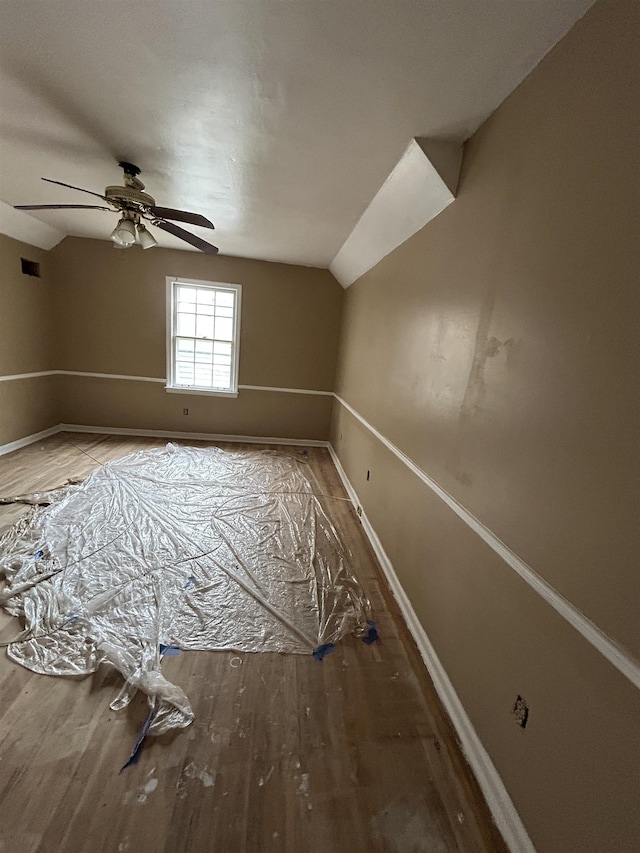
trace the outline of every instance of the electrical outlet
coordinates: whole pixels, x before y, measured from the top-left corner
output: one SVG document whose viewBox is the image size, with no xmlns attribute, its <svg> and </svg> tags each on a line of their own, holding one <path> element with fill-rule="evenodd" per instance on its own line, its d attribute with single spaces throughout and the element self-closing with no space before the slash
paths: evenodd
<svg viewBox="0 0 640 853">
<path fill-rule="evenodd" d="M 183 408 L 183 415 L 187 416 L 189 413 L 189 409 L 187 408 Z"/>
<path fill-rule="evenodd" d="M 529 708 L 523 696 L 517 695 L 512 711 L 517 724 L 524 729 L 527 724 L 529 713 Z"/>
</svg>

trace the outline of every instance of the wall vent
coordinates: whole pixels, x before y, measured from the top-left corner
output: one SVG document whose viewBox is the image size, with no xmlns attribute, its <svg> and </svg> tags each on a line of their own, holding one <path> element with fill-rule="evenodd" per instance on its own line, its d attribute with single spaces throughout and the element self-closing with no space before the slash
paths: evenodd
<svg viewBox="0 0 640 853">
<path fill-rule="evenodd" d="M 21 258 L 21 268 L 23 274 L 39 278 L 41 277 L 40 270 L 40 266 L 39 262 L 31 261 L 25 258 Z"/>
</svg>

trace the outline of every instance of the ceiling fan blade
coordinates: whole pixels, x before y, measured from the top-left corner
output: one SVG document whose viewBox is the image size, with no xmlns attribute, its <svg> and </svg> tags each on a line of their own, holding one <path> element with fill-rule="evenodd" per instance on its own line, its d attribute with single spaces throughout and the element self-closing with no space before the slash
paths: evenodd
<svg viewBox="0 0 640 853">
<path fill-rule="evenodd" d="M 215 226 L 205 217 L 199 214 L 163 207 L 149 207 L 150 212 L 155 216 L 162 218 L 204 227 L 214 229 Z"/>
<path fill-rule="evenodd" d="M 62 186 L 86 193 L 107 201 L 108 199 L 104 196 L 100 194 L 81 188 L 58 181 L 52 179 L 42 178 L 44 181 Z"/>
<path fill-rule="evenodd" d="M 102 210 L 112 212 L 112 209 L 104 206 L 90 205 L 48 204 L 46 205 L 18 205 L 14 206 L 14 209 L 23 210 L 37 210 L 60 209 L 87 209 Z"/>
<path fill-rule="evenodd" d="M 195 247 L 206 253 L 215 254 L 219 251 L 218 248 L 172 223 L 161 220 L 152 220 L 153 225 L 189 243 Z"/>
</svg>

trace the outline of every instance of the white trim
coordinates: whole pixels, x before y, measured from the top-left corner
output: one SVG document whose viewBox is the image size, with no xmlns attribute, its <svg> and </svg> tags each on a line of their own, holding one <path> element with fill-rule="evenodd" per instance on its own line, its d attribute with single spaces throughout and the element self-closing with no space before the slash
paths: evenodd
<svg viewBox="0 0 640 853">
<path fill-rule="evenodd" d="M 62 423 L 40 432 L 0 446 L 0 456 L 10 453 L 23 447 L 62 432 L 151 437 L 185 439 L 211 441 L 222 441 L 232 443 L 276 444 L 292 446 L 315 447 L 329 447 L 329 443 L 323 440 L 219 434 L 173 431 L 99 427 Z"/>
<path fill-rule="evenodd" d="M 166 378 L 104 373 L 65 370 L 50 370 L 38 372 L 0 376 L 0 382 L 24 379 L 43 376 L 62 375 L 77 376 L 94 378 L 137 381 L 143 382 L 160 383 L 164 384 L 167 391 L 178 393 L 190 394 L 197 393 L 222 396 L 238 396 L 238 393 L 217 391 L 204 391 L 200 389 L 182 388 L 178 386 L 166 386 Z M 309 389 L 300 389 L 280 387 L 249 385 L 238 385 L 238 390 L 248 390 L 309 395 L 327 396 L 332 397 L 336 395 L 331 391 L 324 391 Z"/>
<path fill-rule="evenodd" d="M 163 378 L 148 377 L 129 375 L 123 375 L 81 371 L 61 370 L 49 370 L 45 371 L 0 376 L 0 382 L 26 379 L 44 376 L 63 375 L 77 376 L 95 378 L 141 381 L 146 382 L 164 383 L 167 381 Z"/>
<path fill-rule="evenodd" d="M 208 390 L 197 388 L 193 388 L 189 386 L 173 386 L 165 385 L 165 391 L 168 393 L 172 393 L 186 395 L 198 395 L 236 398 L 239 396 L 237 392 L 230 391 Z"/>
<path fill-rule="evenodd" d="M 606 634 L 591 620 L 537 573 L 481 522 L 391 442 L 370 424 L 354 409 L 339 396 L 335 394 L 336 399 L 439 497 L 528 584 L 551 606 L 566 620 L 636 687 L 640 689 L 640 663 L 630 654 Z"/>
<path fill-rule="evenodd" d="M 415 612 L 375 531 L 361 507 L 360 501 L 343 468 L 333 447 L 329 443 L 329 451 L 341 479 L 348 494 L 355 506 L 359 507 L 363 528 L 379 561 L 404 618 L 420 652 L 438 694 L 457 732 L 463 752 L 475 776 L 496 824 L 511 853 L 535 853 L 535 849 L 524 825 L 496 769 L 473 726 L 437 654 Z"/>
<path fill-rule="evenodd" d="M 167 381 L 163 378 L 149 377 L 130 375 L 111 374 L 91 372 L 64 370 L 56 370 L 50 372 L 56 375 L 65 375 L 107 379 L 140 381 L 145 382 L 160 383 L 164 384 Z"/>
<path fill-rule="evenodd" d="M 286 393 L 309 395 L 329 396 L 333 397 L 334 393 L 330 391 L 324 391 L 305 389 L 300 389 L 281 387 L 262 386 L 250 385 L 238 385 L 239 390 L 249 390 Z"/>
<path fill-rule="evenodd" d="M 233 435 L 176 431 L 99 427 L 72 424 L 60 424 L 57 430 L 66 432 L 149 437 L 170 438 L 193 440 L 218 441 L 241 443 L 275 444 L 312 447 L 329 447 L 328 442 L 323 440 L 270 437 L 243 435 Z"/>
<path fill-rule="evenodd" d="M 38 371 L 40 372 L 35 372 L 0 376 L 0 382 L 7 381 L 19 380 L 38 377 L 54 375 L 57 371 Z"/>
<path fill-rule="evenodd" d="M 49 437 L 56 434 L 60 431 L 60 426 L 58 425 L 39 432 L 0 446 L 0 457 L 26 446 Z"/>
</svg>

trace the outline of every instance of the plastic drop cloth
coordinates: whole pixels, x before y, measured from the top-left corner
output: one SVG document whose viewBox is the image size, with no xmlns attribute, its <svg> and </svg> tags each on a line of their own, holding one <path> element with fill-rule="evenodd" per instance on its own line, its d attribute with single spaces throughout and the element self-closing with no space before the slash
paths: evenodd
<svg viewBox="0 0 640 853">
<path fill-rule="evenodd" d="M 323 643 L 333 643 L 350 631 L 360 636 L 367 630 L 368 602 L 348 566 L 346 553 L 307 476 L 307 463 L 298 457 L 277 451 L 225 451 L 217 448 L 197 449 L 168 444 L 166 448 L 139 452 L 97 468 L 83 483 L 25 498 L 36 506 L 0 539 L 0 570 L 7 580 L 0 601 L 6 611 L 24 618 L 25 630 L 8 648 L 9 657 L 31 670 L 52 675 L 92 674 L 102 662 L 111 664 L 121 672 L 126 683 L 111 707 L 117 710 L 127 704 L 138 689 L 146 693 L 155 712 L 149 735 L 190 724 L 194 716 L 184 692 L 161 676 L 160 644 L 194 650 L 270 651 L 309 654 Z"/>
</svg>

